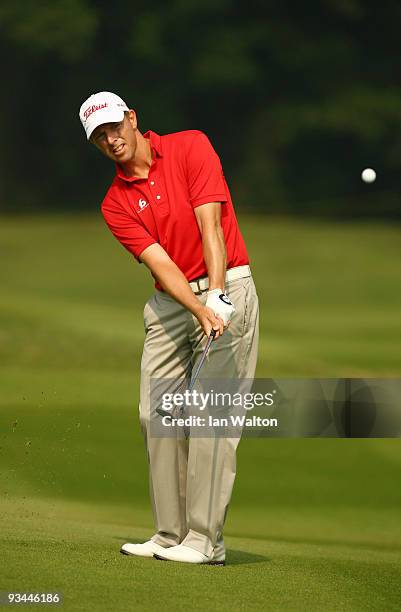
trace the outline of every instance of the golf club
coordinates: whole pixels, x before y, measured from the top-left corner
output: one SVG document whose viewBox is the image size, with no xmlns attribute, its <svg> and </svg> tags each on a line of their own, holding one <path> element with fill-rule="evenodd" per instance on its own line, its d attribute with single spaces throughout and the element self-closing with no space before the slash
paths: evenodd
<svg viewBox="0 0 401 612">
<path fill-rule="evenodd" d="M 187 387 L 190 393 L 193 389 L 200 371 L 210 348 L 212 342 L 216 334 L 216 330 L 212 329 L 208 338 L 207 342 L 200 359 L 195 370 L 192 374 L 189 386 Z M 168 411 L 164 410 L 161 408 L 156 408 L 156 412 L 161 416 L 166 416 L 172 419 L 172 414 Z M 184 408 L 181 409 L 181 415 L 184 411 Z"/>
</svg>

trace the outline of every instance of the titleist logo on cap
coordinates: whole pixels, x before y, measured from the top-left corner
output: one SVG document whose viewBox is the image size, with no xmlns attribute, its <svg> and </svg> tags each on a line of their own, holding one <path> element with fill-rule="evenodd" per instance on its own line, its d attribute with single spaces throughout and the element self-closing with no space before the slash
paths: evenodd
<svg viewBox="0 0 401 612">
<path fill-rule="evenodd" d="M 83 113 L 86 120 L 88 119 L 90 115 L 96 111 L 104 108 L 108 106 L 107 102 L 102 104 L 97 105 L 93 105 L 87 108 Z"/>
<path fill-rule="evenodd" d="M 124 118 L 124 112 L 128 112 L 129 109 L 124 101 L 118 96 L 112 92 L 105 91 L 90 95 L 83 103 L 80 108 L 79 114 L 81 122 L 85 130 L 88 141 L 91 135 L 98 125 L 109 123 L 116 123 L 121 122 Z"/>
</svg>

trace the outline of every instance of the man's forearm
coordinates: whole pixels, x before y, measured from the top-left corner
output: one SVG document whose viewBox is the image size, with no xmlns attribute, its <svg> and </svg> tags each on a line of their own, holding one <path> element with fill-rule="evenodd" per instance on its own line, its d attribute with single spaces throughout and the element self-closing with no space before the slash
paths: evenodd
<svg viewBox="0 0 401 612">
<path fill-rule="evenodd" d="M 223 292 L 225 288 L 226 258 L 226 246 L 223 231 L 221 225 L 216 226 L 216 227 L 208 229 L 202 236 L 202 245 L 204 258 L 208 272 L 209 282 L 209 290 L 220 288 Z"/>
<path fill-rule="evenodd" d="M 151 271 L 153 276 L 158 282 L 164 291 L 170 295 L 196 316 L 202 307 L 202 303 L 198 299 L 193 292 L 186 278 L 182 272 L 170 258 L 160 245 L 150 245 L 143 253 L 140 258 Z"/>
<path fill-rule="evenodd" d="M 202 305 L 193 292 L 185 276 L 172 260 L 171 262 L 166 261 L 160 264 L 157 271 L 157 279 L 162 288 L 170 295 L 196 316 Z"/>
<path fill-rule="evenodd" d="M 202 304 L 202 302 L 196 297 L 183 273 L 159 244 L 155 243 L 146 248 L 139 256 L 140 260 L 151 270 L 153 276 L 158 282 L 164 291 L 193 314 L 197 318 L 203 329 L 206 335 L 210 335 L 212 328 L 216 332 L 214 338 L 216 340 L 224 333 L 224 321 L 215 315 L 213 310 Z"/>
</svg>

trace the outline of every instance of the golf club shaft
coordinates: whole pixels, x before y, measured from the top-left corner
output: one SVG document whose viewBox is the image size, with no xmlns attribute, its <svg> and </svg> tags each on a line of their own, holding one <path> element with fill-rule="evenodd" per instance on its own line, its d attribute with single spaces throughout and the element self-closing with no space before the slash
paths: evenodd
<svg viewBox="0 0 401 612">
<path fill-rule="evenodd" d="M 207 343 L 203 352 L 200 360 L 193 375 L 192 375 L 189 387 L 189 391 L 193 391 L 192 390 L 196 381 L 201 368 L 204 362 L 212 342 L 216 334 L 216 330 L 212 329 L 207 341 Z"/>
<path fill-rule="evenodd" d="M 200 360 L 191 379 L 188 389 L 190 392 L 192 391 L 196 381 L 201 368 L 203 364 L 209 350 L 212 342 L 216 334 L 216 330 L 212 329 L 208 338 L 207 343 L 204 349 Z M 156 412 L 161 416 L 167 416 L 172 418 L 171 413 L 164 410 L 160 408 L 156 408 Z"/>
</svg>

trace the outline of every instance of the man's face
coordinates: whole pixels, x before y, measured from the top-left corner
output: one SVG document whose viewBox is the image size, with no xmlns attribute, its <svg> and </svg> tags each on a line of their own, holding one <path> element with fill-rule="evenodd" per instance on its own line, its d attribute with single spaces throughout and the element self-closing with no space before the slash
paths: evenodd
<svg viewBox="0 0 401 612">
<path fill-rule="evenodd" d="M 116 123 L 108 123 L 100 125 L 95 129 L 90 138 L 90 142 L 94 144 L 102 153 L 115 162 L 122 164 L 126 163 L 134 158 L 137 145 L 136 134 L 136 117 L 134 111 L 129 111 L 129 115 L 124 115 L 124 119 L 120 122 Z"/>
</svg>

